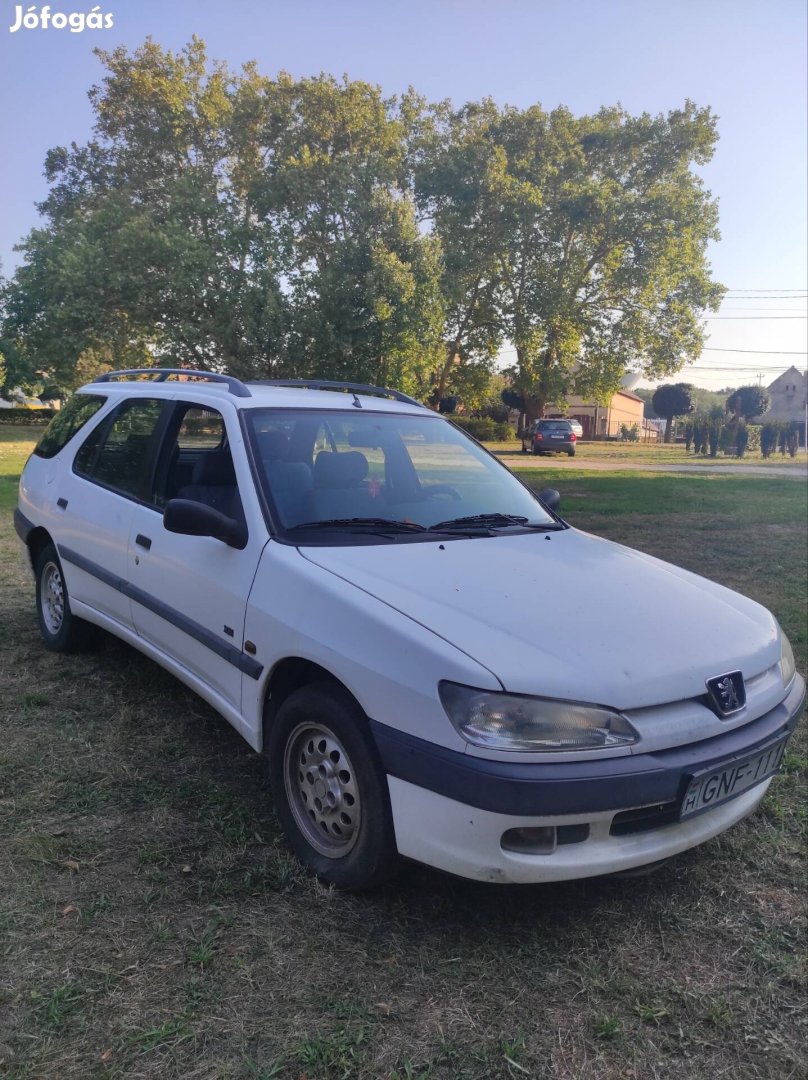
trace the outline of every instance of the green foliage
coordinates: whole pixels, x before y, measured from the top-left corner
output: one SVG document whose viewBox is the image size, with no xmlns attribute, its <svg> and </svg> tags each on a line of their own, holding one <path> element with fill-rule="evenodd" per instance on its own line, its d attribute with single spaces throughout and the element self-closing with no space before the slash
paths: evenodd
<svg viewBox="0 0 808 1080">
<path fill-rule="evenodd" d="M 719 303 L 723 290 L 711 281 L 705 255 L 707 242 L 716 236 L 717 208 L 690 167 L 710 159 L 716 138 L 714 117 L 690 103 L 666 116 L 632 117 L 620 108 L 602 109 L 595 115 L 576 118 L 566 109 L 498 109 L 489 99 L 452 112 L 439 108 L 434 115 L 435 133 L 416 176 L 419 201 L 434 220 L 448 254 L 458 242 L 463 264 L 455 283 L 462 297 L 463 328 L 488 327 L 515 345 L 514 389 L 525 396 L 528 416 L 541 415 L 545 403 L 559 400 L 571 390 L 597 400 L 615 391 L 630 361 L 651 378 L 671 373 L 699 355 L 704 340 L 699 315 Z"/>
<path fill-rule="evenodd" d="M 725 408 L 737 418 L 742 418 L 749 421 L 765 413 L 769 406 L 770 396 L 765 388 L 754 385 L 747 385 L 739 388 L 727 397 Z"/>
<path fill-rule="evenodd" d="M 33 425 L 46 426 L 55 414 L 55 410 L 48 408 L 36 409 L 18 408 L 0 409 L 0 424 L 6 425 L 27 426 Z"/>
<path fill-rule="evenodd" d="M 503 441 L 513 438 L 513 430 L 510 425 L 504 422 L 497 422 L 493 419 L 481 417 L 452 416 L 453 422 L 479 441 Z"/>
<path fill-rule="evenodd" d="M 741 458 L 744 456 L 749 440 L 749 434 L 746 425 L 744 424 L 739 426 L 736 436 L 735 443 L 735 449 L 736 457 Z"/>
<path fill-rule="evenodd" d="M 32 381 L 40 369 L 68 390 L 110 366 L 185 365 L 226 370 L 243 377 L 294 374 L 388 383 L 416 393 L 425 389 L 440 358 L 443 315 L 439 242 L 419 231 L 404 168 L 403 124 L 394 103 L 383 100 L 377 88 L 323 76 L 315 79 L 264 78 L 249 64 L 238 75 L 208 61 L 203 43 L 195 39 L 181 53 L 166 52 L 150 40 L 131 54 L 122 48 L 99 54 L 106 76 L 91 92 L 96 135 L 87 145 L 51 150 L 45 165 L 51 191 L 41 207 L 45 222 L 20 245 L 25 260 L 3 295 L 4 334 L 16 348 L 15 368 Z"/>
<path fill-rule="evenodd" d="M 719 303 L 723 290 L 710 279 L 705 247 L 716 235 L 717 207 L 692 169 L 710 160 L 716 139 L 714 117 L 690 102 L 666 115 L 633 117 L 618 106 L 576 118 L 565 108 L 500 108 L 488 100 L 461 107 L 431 106 L 413 92 L 386 100 L 378 87 L 346 79 L 265 77 L 250 63 L 237 73 L 211 61 L 197 38 L 176 54 L 149 40 L 134 51 L 98 52 L 105 76 L 90 92 L 96 127 L 89 143 L 51 149 L 44 164 L 50 191 L 40 207 L 44 220 L 20 244 L 24 262 L 2 292 L 2 345 L 7 378 L 24 387 L 48 381 L 67 391 L 111 366 L 184 365 L 226 370 L 242 377 L 285 375 L 345 378 L 397 386 L 434 403 L 451 394 L 469 403 L 485 396 L 497 350 L 508 339 L 516 350 L 513 386 L 532 418 L 570 391 L 601 400 L 615 390 L 629 362 L 651 378 L 668 375 L 698 356 L 703 342 L 701 314 Z"/>
<path fill-rule="evenodd" d="M 666 425 L 664 439 L 666 443 L 670 442 L 673 417 L 685 415 L 693 411 L 692 388 L 689 384 L 678 383 L 660 385 L 653 394 L 652 403 L 654 410 L 657 416 L 666 418 Z"/>
<path fill-rule="evenodd" d="M 761 428 L 760 443 L 761 453 L 763 458 L 769 458 L 774 450 L 776 450 L 781 437 L 783 426 L 780 422 L 771 421 L 763 424 Z"/>
</svg>

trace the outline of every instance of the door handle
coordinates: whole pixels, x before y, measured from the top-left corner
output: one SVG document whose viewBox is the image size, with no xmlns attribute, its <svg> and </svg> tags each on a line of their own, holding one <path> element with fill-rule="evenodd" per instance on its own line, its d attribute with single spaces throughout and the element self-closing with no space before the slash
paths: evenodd
<svg viewBox="0 0 808 1080">
<path fill-rule="evenodd" d="M 138 546 L 140 546 L 146 550 L 150 550 L 152 542 L 150 538 L 147 537 L 142 534 L 138 534 L 136 537 L 135 542 Z"/>
</svg>

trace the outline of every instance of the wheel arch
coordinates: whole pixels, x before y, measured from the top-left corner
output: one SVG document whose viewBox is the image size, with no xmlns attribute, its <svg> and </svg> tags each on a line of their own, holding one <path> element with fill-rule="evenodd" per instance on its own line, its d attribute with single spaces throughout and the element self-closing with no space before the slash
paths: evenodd
<svg viewBox="0 0 808 1080">
<path fill-rule="evenodd" d="M 26 545 L 32 571 L 35 571 L 38 558 L 41 553 L 50 543 L 56 547 L 54 540 L 45 528 L 41 526 L 37 526 L 31 532 L 26 539 Z"/>
<path fill-rule="evenodd" d="M 346 685 L 333 673 L 314 661 L 301 657 L 286 657 L 275 664 L 268 678 L 265 690 L 262 718 L 262 748 L 266 747 L 270 729 L 280 707 L 289 696 L 300 688 L 317 683 L 329 683 L 350 699 L 364 716 L 366 712 L 356 697 Z"/>
</svg>

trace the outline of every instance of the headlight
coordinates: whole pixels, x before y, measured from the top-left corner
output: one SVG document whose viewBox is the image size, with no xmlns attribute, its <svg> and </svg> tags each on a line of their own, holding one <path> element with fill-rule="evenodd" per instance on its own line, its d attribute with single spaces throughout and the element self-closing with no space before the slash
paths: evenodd
<svg viewBox="0 0 808 1080">
<path fill-rule="evenodd" d="M 781 656 L 779 664 L 784 688 L 789 687 L 796 673 L 795 661 L 793 651 L 789 640 L 780 627 Z"/>
<path fill-rule="evenodd" d="M 540 752 L 588 750 L 626 746 L 638 742 L 639 735 L 624 716 L 606 709 L 546 699 L 480 690 L 444 681 L 439 684 L 439 692 L 442 703 L 452 723 L 465 740 L 475 745 L 502 750 Z"/>
</svg>

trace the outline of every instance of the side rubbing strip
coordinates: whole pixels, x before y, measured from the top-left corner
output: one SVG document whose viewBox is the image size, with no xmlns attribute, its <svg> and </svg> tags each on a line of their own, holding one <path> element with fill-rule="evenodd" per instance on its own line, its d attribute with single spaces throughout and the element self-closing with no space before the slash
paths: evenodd
<svg viewBox="0 0 808 1080">
<path fill-rule="evenodd" d="M 258 680 L 264 668 L 259 662 L 243 653 L 233 645 L 223 641 L 206 628 L 155 597 L 107 571 L 70 548 L 60 547 L 59 551 L 62 559 L 73 564 L 119 591 L 190 636 L 252 678 Z"/>
<path fill-rule="evenodd" d="M 127 593 L 126 582 L 118 576 L 114 575 L 87 558 L 67 547 L 59 545 L 58 549 L 62 560 L 71 563 L 80 569 L 104 582 L 112 588 L 125 594 Z"/>
<path fill-rule="evenodd" d="M 34 524 L 21 513 L 19 509 L 15 508 L 13 515 L 15 529 L 20 539 L 26 543 L 30 534 L 34 528 Z"/>
</svg>

